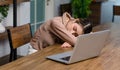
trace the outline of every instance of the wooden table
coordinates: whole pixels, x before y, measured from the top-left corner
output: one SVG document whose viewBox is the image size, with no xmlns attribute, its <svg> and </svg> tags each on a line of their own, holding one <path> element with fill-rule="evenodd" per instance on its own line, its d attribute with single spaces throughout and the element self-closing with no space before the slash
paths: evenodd
<svg viewBox="0 0 120 70">
<path fill-rule="evenodd" d="M 120 70 L 120 43 L 119 45 L 120 40 L 116 40 L 118 41 L 112 41 L 107 45 L 106 46 L 102 51 L 99 57 L 98 57 L 91 59 L 83 61 L 69 65 L 67 65 L 53 61 L 46 59 L 45 57 L 48 55 L 54 54 L 67 51 L 70 50 L 72 50 L 72 48 L 67 49 L 63 48 L 61 48 L 59 44 L 58 44 L 48 47 L 41 51 L 39 51 L 33 54 L 17 59 L 17 60 L 7 64 L 0 67 L 0 70 Z"/>
<path fill-rule="evenodd" d="M 54 54 L 67 51 L 70 50 L 72 50 L 72 48 L 66 49 L 62 48 L 61 49 L 59 44 L 48 47 L 41 51 L 39 51 L 31 55 L 26 56 L 21 58 L 17 60 L 2 66 L 0 66 L 0 70 L 120 70 L 120 43 L 119 45 L 120 41 L 120 38 L 119 25 L 113 25 L 113 27 L 112 27 L 108 25 L 100 25 L 102 26 L 98 26 L 93 29 L 94 31 L 98 31 L 102 29 L 102 30 L 106 29 L 110 29 L 109 28 L 113 31 L 112 34 L 115 30 L 114 38 L 115 39 L 111 38 L 111 43 L 110 41 L 102 51 L 99 57 L 87 60 L 73 64 L 69 65 L 67 65 L 53 61 L 49 60 L 48 61 L 45 57 L 48 55 Z M 118 33 L 115 32 L 117 31 Z M 119 27 L 116 27 L 117 26 Z"/>
</svg>

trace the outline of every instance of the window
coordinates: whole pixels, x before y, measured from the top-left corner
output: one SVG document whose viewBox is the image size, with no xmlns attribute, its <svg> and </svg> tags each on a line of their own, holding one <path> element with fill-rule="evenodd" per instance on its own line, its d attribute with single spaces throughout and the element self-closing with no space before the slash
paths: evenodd
<svg viewBox="0 0 120 70">
<path fill-rule="evenodd" d="M 31 0 L 31 4 L 30 7 L 31 5 L 30 14 L 30 18 L 31 16 L 30 20 L 32 33 L 33 35 L 34 33 L 39 26 L 44 22 L 45 18 L 45 0 Z"/>
</svg>

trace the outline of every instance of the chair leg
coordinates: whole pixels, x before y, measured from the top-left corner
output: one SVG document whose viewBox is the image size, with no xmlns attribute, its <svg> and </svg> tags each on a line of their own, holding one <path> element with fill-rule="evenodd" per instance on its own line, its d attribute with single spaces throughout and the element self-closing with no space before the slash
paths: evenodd
<svg viewBox="0 0 120 70">
<path fill-rule="evenodd" d="M 14 58 L 13 56 L 14 59 L 12 60 L 16 60 L 17 58 L 17 49 L 14 49 Z"/>
<path fill-rule="evenodd" d="M 10 54 L 9 62 L 11 62 L 13 58 L 12 59 L 13 55 L 13 51 L 11 49 Z"/>
<path fill-rule="evenodd" d="M 12 49 L 10 53 L 10 57 L 9 62 L 13 62 L 12 61 L 17 59 L 17 49 Z"/>
<path fill-rule="evenodd" d="M 112 21 L 113 23 L 114 21 L 114 16 L 113 14 Z"/>
</svg>

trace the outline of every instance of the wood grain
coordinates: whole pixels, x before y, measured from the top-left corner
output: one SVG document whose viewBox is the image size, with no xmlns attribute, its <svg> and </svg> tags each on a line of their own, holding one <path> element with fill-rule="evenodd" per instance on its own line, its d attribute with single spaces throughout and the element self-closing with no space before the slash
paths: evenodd
<svg viewBox="0 0 120 70">
<path fill-rule="evenodd" d="M 8 34 L 10 37 L 9 41 L 12 43 L 13 48 L 16 48 L 22 46 L 22 45 L 27 43 L 30 42 L 32 35 L 31 37 L 30 25 L 29 24 L 25 24 L 25 25 L 18 26 L 10 29 L 8 30 Z"/>
<path fill-rule="evenodd" d="M 120 15 L 120 6 L 118 5 L 114 5 L 113 8 L 113 15 Z"/>
<path fill-rule="evenodd" d="M 51 46 L 48 47 L 43 50 L 37 52 L 27 56 L 21 58 L 17 60 L 7 64 L 0 67 L 0 70 L 120 70 L 120 43 L 119 45 L 120 41 L 120 31 L 117 31 L 117 33 L 115 33 L 114 32 L 115 29 L 115 31 L 119 28 L 120 24 L 112 24 L 111 28 L 110 26 L 111 31 L 113 31 L 111 34 L 113 33 L 115 34 L 111 35 L 114 36 L 114 40 L 113 37 L 109 43 L 104 46 L 106 46 L 101 52 L 100 56 L 95 58 L 79 62 L 69 65 L 67 65 L 53 61 L 46 59 L 45 57 L 52 54 L 56 54 L 58 53 L 68 51 L 73 49 L 71 48 L 61 48 L 59 44 L 58 44 Z"/>
<path fill-rule="evenodd" d="M 7 64 L 0 67 L 0 70 L 120 70 L 120 66 L 119 68 L 120 62 L 119 64 L 120 58 L 119 60 L 120 56 L 120 46 L 117 46 L 119 45 L 114 43 L 116 42 L 113 42 L 107 45 L 106 46 L 102 51 L 99 57 L 87 60 L 80 62 L 74 64 L 68 65 L 63 64 L 49 60 L 48 60 L 45 58 L 47 55 L 56 54 L 58 53 L 67 51 L 73 49 L 71 48 L 68 49 L 60 48 L 60 45 L 57 44 L 53 46 L 45 48 L 44 50 L 40 51 L 38 51 L 38 52 L 28 56 L 24 57 L 12 62 Z"/>
<path fill-rule="evenodd" d="M 90 6 L 91 14 L 90 13 L 89 19 L 93 26 L 96 26 L 100 24 L 100 20 L 101 12 L 101 2 L 92 2 Z"/>
<path fill-rule="evenodd" d="M 3 5 L 8 5 L 13 3 L 13 0 L 0 0 L 0 6 Z M 30 0 L 17 0 L 17 4 L 18 3 L 29 1 Z"/>
</svg>

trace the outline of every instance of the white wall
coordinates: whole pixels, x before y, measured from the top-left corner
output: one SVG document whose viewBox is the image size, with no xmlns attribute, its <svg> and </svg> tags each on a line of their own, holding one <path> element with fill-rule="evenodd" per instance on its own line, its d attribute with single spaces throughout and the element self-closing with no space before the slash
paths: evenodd
<svg viewBox="0 0 120 70">
<path fill-rule="evenodd" d="M 8 54 L 9 54 L 10 50 L 9 51 L 10 48 L 9 47 L 8 40 L 0 40 L 0 57 L 4 56 Z"/>
<path fill-rule="evenodd" d="M 54 16 L 58 16 L 59 14 L 60 9 L 58 8 L 60 8 L 60 4 L 70 3 L 69 2 L 71 1 L 69 0 L 54 0 Z"/>
<path fill-rule="evenodd" d="M 29 23 L 30 21 L 30 2 L 26 2 L 18 4 L 17 9 L 17 17 L 18 15 L 17 19 L 17 23 L 18 27 L 20 25 L 26 24 L 24 23 Z M 10 5 L 10 8 L 8 12 L 8 15 L 4 23 L 5 23 L 6 26 L 12 26 L 13 24 L 13 7 L 14 6 Z"/>
<path fill-rule="evenodd" d="M 110 2 L 106 1 L 108 2 L 103 2 L 101 8 L 101 23 L 107 23 L 112 22 L 112 17 L 113 11 L 112 6 L 113 8 L 113 2 Z"/>
<path fill-rule="evenodd" d="M 17 16 L 18 21 L 17 19 L 18 26 L 21 25 L 28 23 L 30 23 L 30 2 L 26 2 L 22 3 L 17 6 L 17 11 L 18 9 L 17 14 L 18 18 Z M 9 43 L 7 38 L 6 40 L 4 40 L 0 41 L 0 57 L 7 55 L 10 53 L 10 49 L 9 51 L 10 48 Z M 13 24 L 13 7 L 14 6 L 10 5 L 10 9 L 9 9 L 7 18 L 3 21 L 3 25 L 6 26 L 12 26 Z M 18 53 L 21 55 L 26 55 L 28 48 L 28 47 L 23 48 L 22 46 L 19 50 L 18 48 Z"/>
<path fill-rule="evenodd" d="M 46 21 L 54 17 L 54 0 L 45 0 L 45 21 Z"/>
<path fill-rule="evenodd" d="M 120 0 L 110 0 L 106 2 L 104 2 L 102 3 L 101 12 L 101 23 L 107 23 L 112 22 L 113 10 L 113 5 L 120 5 Z M 114 20 L 115 18 L 115 22 L 119 22 L 120 17 L 119 16 L 115 16 Z"/>
<path fill-rule="evenodd" d="M 19 12 L 20 22 L 19 20 L 20 24 L 20 25 L 27 24 L 25 23 L 30 23 L 30 2 L 24 2 L 26 3 L 21 3 L 20 6 Z"/>
</svg>

